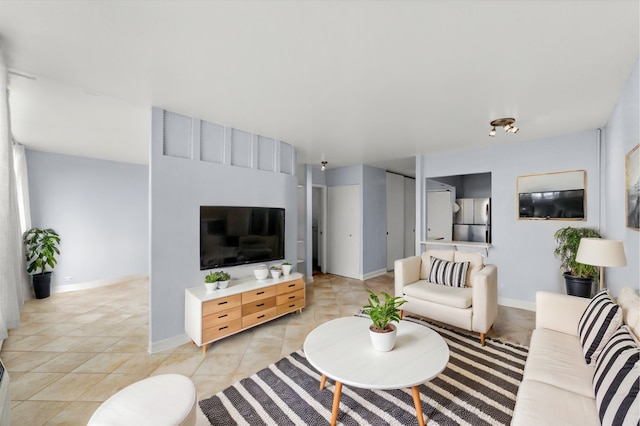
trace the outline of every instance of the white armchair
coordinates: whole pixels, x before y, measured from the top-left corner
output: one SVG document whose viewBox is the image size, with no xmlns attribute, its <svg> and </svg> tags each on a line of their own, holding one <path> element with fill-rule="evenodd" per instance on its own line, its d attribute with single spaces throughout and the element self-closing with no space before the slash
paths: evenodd
<svg viewBox="0 0 640 426">
<path fill-rule="evenodd" d="M 485 335 L 494 323 L 497 316 L 497 269 L 495 265 L 484 263 L 482 254 L 450 250 L 427 250 L 420 256 L 414 256 L 395 261 L 395 295 L 402 297 L 408 301 L 401 307 L 405 311 L 471 331 L 480 333 L 481 344 L 484 346 Z M 442 273 L 432 282 L 428 279 L 434 279 L 435 272 L 431 275 L 431 257 L 443 260 L 438 267 L 442 271 L 447 267 L 446 276 Z M 449 285 L 436 283 L 444 278 Z"/>
</svg>

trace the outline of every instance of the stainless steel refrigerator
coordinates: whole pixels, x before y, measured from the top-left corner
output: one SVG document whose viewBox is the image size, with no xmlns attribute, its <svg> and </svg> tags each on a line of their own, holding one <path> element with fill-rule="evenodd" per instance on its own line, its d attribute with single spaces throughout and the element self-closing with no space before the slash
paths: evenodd
<svg viewBox="0 0 640 426">
<path fill-rule="evenodd" d="M 491 202 L 490 198 L 462 198 L 455 201 L 460 208 L 455 214 L 453 228 L 453 240 L 458 241 L 485 242 L 491 243 Z"/>
</svg>

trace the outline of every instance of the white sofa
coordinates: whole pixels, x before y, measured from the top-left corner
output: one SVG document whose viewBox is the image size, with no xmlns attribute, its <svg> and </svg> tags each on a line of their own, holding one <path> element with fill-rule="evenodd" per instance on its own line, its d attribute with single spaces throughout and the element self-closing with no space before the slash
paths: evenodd
<svg viewBox="0 0 640 426">
<path fill-rule="evenodd" d="M 530 425 L 545 425 L 558 424 L 586 426 L 591 425 L 600 425 L 600 419 L 598 415 L 593 383 L 596 362 L 590 365 L 586 363 L 578 332 L 578 324 L 582 315 L 591 299 L 546 292 L 538 292 L 536 296 L 536 327 L 533 332 L 523 378 L 518 391 L 512 422 L 513 426 Z M 628 288 L 631 293 L 631 305 L 618 304 L 622 307 L 624 321 L 636 335 L 640 328 L 640 310 L 637 294 Z"/>
<path fill-rule="evenodd" d="M 394 261 L 395 275 L 395 295 L 403 298 L 408 301 L 402 307 L 403 311 L 409 312 L 463 329 L 480 333 L 480 339 L 483 346 L 485 335 L 493 324 L 497 316 L 497 269 L 495 265 L 485 264 L 481 254 L 454 250 L 426 250 L 423 254 Z M 470 262 L 466 275 L 466 286 L 460 287 L 438 284 L 429 281 L 431 269 L 431 257 L 451 262 Z"/>
</svg>

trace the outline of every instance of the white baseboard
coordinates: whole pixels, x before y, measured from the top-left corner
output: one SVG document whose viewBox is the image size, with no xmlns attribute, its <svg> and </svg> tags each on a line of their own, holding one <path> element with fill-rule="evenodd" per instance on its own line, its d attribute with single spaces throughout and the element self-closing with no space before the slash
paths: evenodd
<svg viewBox="0 0 640 426">
<path fill-rule="evenodd" d="M 382 275 L 386 274 L 387 272 L 386 268 L 384 269 L 382 269 L 365 274 L 360 276 L 360 280 L 364 281 L 365 280 L 376 277 Z"/>
<path fill-rule="evenodd" d="M 57 285 L 51 287 L 51 293 L 54 294 L 80 290 L 91 289 L 111 285 L 134 280 L 147 279 L 149 278 L 148 274 L 136 274 L 132 275 L 124 276 L 110 279 L 97 280 L 80 283 L 59 286 Z"/>
<path fill-rule="evenodd" d="M 499 297 L 498 302 L 499 305 L 532 311 L 535 312 L 536 308 L 535 302 L 524 301 L 516 299 L 514 299 Z"/>
<path fill-rule="evenodd" d="M 148 351 L 151 354 L 159 353 L 163 351 L 172 349 L 181 345 L 191 342 L 191 340 L 187 334 L 183 334 L 174 337 L 157 342 L 149 342 Z"/>
</svg>

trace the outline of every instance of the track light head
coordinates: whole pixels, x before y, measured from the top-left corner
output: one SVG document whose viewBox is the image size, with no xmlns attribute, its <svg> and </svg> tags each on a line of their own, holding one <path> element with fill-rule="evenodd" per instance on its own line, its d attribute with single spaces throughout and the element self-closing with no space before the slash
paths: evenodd
<svg viewBox="0 0 640 426">
<path fill-rule="evenodd" d="M 326 161 L 321 161 L 321 171 L 325 171 L 326 170 L 326 166 L 328 162 Z"/>
<path fill-rule="evenodd" d="M 513 133 L 517 133 L 519 130 L 519 128 L 515 126 L 514 126 L 509 130 Z"/>
<path fill-rule="evenodd" d="M 491 137 L 495 137 L 496 131 L 496 130 L 494 126 L 490 132 L 489 131 L 489 136 Z"/>
<path fill-rule="evenodd" d="M 489 137 L 494 137 L 496 133 L 496 127 L 503 127 L 506 132 L 517 133 L 519 130 L 519 128 L 513 125 L 517 121 L 513 118 L 502 118 L 491 121 L 490 124 L 493 127 L 489 133 Z"/>
<path fill-rule="evenodd" d="M 513 127 L 509 124 L 505 124 L 507 125 L 504 125 L 504 129 L 506 133 L 507 132 Z"/>
</svg>

